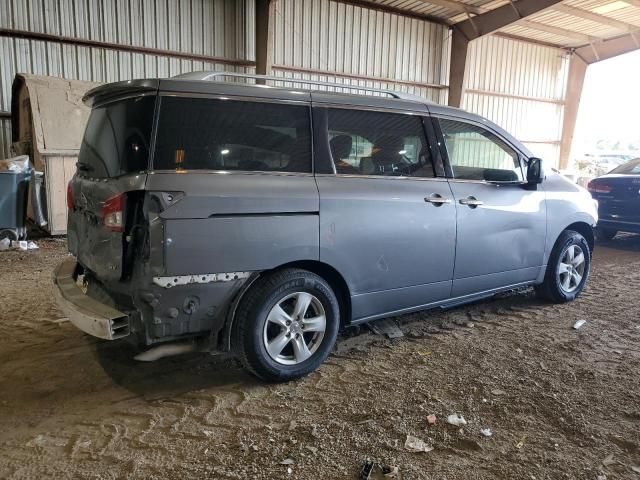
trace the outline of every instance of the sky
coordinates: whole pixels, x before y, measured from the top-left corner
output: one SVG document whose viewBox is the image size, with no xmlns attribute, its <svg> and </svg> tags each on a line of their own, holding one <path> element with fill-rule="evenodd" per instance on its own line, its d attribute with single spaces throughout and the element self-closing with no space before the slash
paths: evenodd
<svg viewBox="0 0 640 480">
<path fill-rule="evenodd" d="M 628 150 L 628 143 L 635 142 L 640 148 L 640 50 L 590 65 L 587 70 L 577 121 L 573 147 L 573 155 L 581 155 L 594 149 L 597 141 L 601 139 L 607 140 L 612 144 L 620 140 L 622 150 Z"/>
</svg>

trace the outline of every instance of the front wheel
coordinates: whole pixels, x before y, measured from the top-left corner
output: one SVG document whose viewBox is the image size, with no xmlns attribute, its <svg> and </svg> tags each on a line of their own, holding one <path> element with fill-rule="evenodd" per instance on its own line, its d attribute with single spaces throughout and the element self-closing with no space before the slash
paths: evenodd
<svg viewBox="0 0 640 480">
<path fill-rule="evenodd" d="M 234 331 L 234 346 L 245 368 L 266 381 L 286 381 L 303 376 L 313 371 L 327 358 L 335 343 L 340 322 L 338 302 L 334 292 L 324 279 L 308 271 L 299 269 L 287 269 L 264 276 L 257 281 L 245 295 L 238 308 Z"/>
<path fill-rule="evenodd" d="M 578 297 L 585 285 L 589 275 L 591 255 L 588 243 L 584 237 L 576 231 L 566 230 L 559 237 L 550 256 L 545 275 L 544 282 L 535 288 L 541 296 L 555 303 L 563 303 L 571 301 Z"/>
</svg>

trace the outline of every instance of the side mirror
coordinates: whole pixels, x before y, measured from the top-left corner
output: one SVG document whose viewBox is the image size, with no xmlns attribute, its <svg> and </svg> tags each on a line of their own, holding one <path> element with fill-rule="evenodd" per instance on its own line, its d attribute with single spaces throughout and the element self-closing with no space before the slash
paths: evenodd
<svg viewBox="0 0 640 480">
<path fill-rule="evenodd" d="M 527 175 L 527 184 L 532 185 L 542 184 L 544 177 L 542 167 L 542 159 L 535 157 L 531 157 L 528 162 Z"/>
</svg>

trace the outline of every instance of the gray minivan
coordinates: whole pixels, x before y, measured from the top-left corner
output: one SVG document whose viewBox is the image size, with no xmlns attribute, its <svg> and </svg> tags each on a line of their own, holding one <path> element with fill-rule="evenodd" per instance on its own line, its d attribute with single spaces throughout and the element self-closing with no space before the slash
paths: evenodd
<svg viewBox="0 0 640 480">
<path fill-rule="evenodd" d="M 135 80 L 104 85 L 89 91 L 84 100 L 92 109 L 77 162 L 77 171 L 68 187 L 68 246 L 73 256 L 58 266 L 54 274 L 58 302 L 73 323 L 87 333 L 110 341 L 126 337 L 149 349 L 138 357 L 144 361 L 191 349 L 234 352 L 251 372 L 266 380 L 281 381 L 299 377 L 315 370 L 332 351 L 340 327 L 429 308 L 445 308 L 531 285 L 552 302 L 569 302 L 580 294 L 588 278 L 598 208 L 587 191 L 553 172 L 508 133 L 482 117 L 401 93 L 357 87 L 364 95 L 320 91 L 321 83 L 300 81 L 287 89 L 287 80 L 241 74 L 198 72 L 168 79 Z M 260 84 L 213 81 L 225 77 L 255 78 Z M 296 88 L 303 83 L 313 84 L 309 89 Z"/>
</svg>

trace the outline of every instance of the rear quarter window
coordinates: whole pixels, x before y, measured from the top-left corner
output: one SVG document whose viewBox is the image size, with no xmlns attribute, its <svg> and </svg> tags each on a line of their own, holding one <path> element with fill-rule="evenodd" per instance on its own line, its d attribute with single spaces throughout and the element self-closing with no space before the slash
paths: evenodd
<svg viewBox="0 0 640 480">
<path fill-rule="evenodd" d="M 619 174 L 640 175 L 640 157 L 617 167 L 608 173 Z"/>
<path fill-rule="evenodd" d="M 109 178 L 131 173 L 137 173 L 148 169 L 150 142 L 156 96 L 143 96 L 109 103 L 92 109 L 81 145 L 78 160 L 78 170 L 80 174 L 90 177 L 99 178 Z"/>
<path fill-rule="evenodd" d="M 231 100 L 173 97 L 163 97 L 161 101 L 154 165 L 154 169 L 183 171 L 194 170 L 299 172 L 311 172 L 311 148 L 310 115 L 309 106 Z"/>
</svg>

